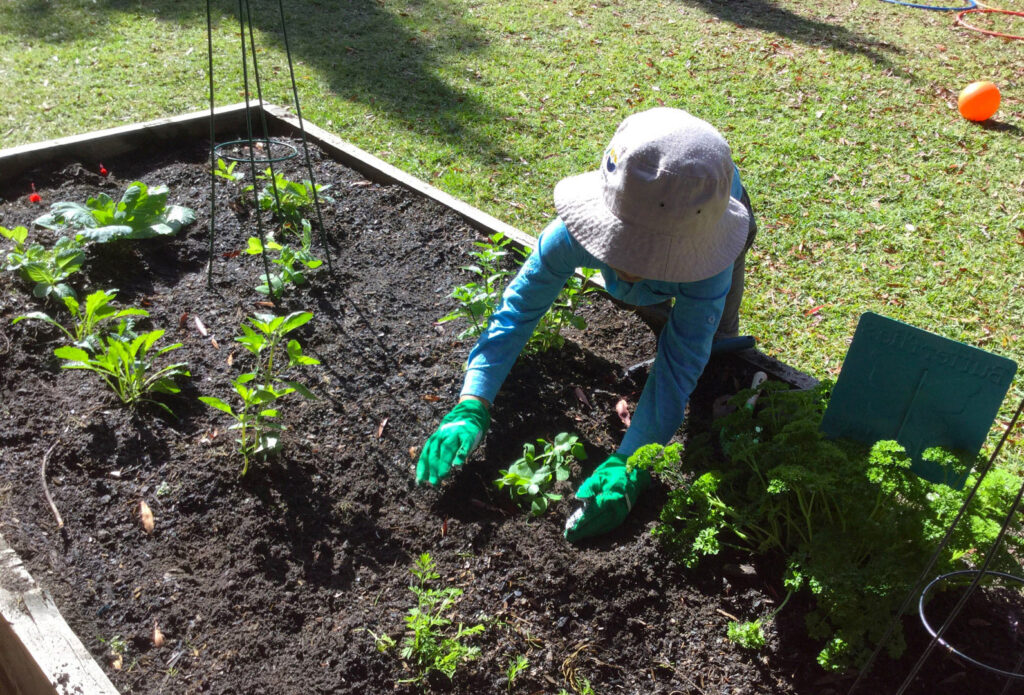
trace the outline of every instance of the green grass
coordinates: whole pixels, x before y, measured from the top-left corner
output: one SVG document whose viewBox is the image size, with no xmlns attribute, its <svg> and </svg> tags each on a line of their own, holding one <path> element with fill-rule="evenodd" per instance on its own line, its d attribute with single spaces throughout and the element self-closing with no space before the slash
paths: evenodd
<svg viewBox="0 0 1024 695">
<path fill-rule="evenodd" d="M 661 104 L 683 107 L 715 124 L 729 139 L 758 213 L 761 232 L 749 264 L 744 326 L 770 354 L 818 377 L 837 374 L 860 313 L 874 311 L 1024 363 L 1024 42 L 994 39 L 954 26 L 954 13 L 920 11 L 874 0 L 821 4 L 807 0 L 689 1 L 478 0 L 323 1 L 285 4 L 303 114 L 318 125 L 532 234 L 554 214 L 550 191 L 559 178 L 595 167 L 618 122 L 630 112 Z M 0 134 L 8 146 L 206 108 L 206 16 L 202 3 L 112 0 L 7 0 L 0 5 L 0 82 L 4 87 Z M 292 103 L 276 3 L 252 2 L 264 95 L 276 104 Z M 243 100 L 235 3 L 214 3 L 214 50 L 217 104 Z M 954 108 L 958 89 L 974 79 L 993 79 L 1004 92 L 996 122 L 978 126 L 961 119 Z M 1024 19 L 989 15 L 971 17 L 973 24 L 1024 35 Z M 999 418 L 1005 422 L 1024 393 L 1024 375 L 1018 376 Z M 1024 467 L 1024 437 L 1018 429 L 1010 456 Z M 998 7 L 1022 11 L 1024 0 L 1003 0 Z"/>
</svg>

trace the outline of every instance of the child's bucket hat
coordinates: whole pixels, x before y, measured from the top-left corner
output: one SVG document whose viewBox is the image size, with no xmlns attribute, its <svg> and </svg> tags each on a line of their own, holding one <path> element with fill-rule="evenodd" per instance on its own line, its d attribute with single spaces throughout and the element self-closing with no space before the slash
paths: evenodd
<svg viewBox="0 0 1024 695">
<path fill-rule="evenodd" d="M 661 107 L 631 115 L 621 123 L 605 153 L 600 170 L 562 179 L 554 189 L 555 208 L 571 234 L 589 253 L 613 268 L 648 279 L 675 282 L 692 282 L 712 277 L 733 264 L 746 244 L 749 221 L 747 210 L 740 201 L 730 196 L 734 168 L 728 143 L 714 127 L 682 110 Z"/>
</svg>

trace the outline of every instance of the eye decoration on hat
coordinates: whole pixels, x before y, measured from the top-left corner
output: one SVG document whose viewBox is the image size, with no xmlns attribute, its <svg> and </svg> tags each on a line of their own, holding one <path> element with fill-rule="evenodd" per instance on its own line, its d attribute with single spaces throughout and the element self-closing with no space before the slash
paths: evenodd
<svg viewBox="0 0 1024 695">
<path fill-rule="evenodd" d="M 616 170 L 618 155 L 613 148 L 611 147 L 606 149 L 604 157 L 604 167 L 609 174 Z"/>
</svg>

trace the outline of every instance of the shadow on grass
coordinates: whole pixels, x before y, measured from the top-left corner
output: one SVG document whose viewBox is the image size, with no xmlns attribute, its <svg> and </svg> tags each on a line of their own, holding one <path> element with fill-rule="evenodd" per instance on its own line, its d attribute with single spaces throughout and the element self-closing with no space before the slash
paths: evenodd
<svg viewBox="0 0 1024 695">
<path fill-rule="evenodd" d="M 376 0 L 283 2 L 288 42 L 294 65 L 306 65 L 325 77 L 332 93 L 345 100 L 381 105 L 415 131 L 428 133 L 463 148 L 469 146 L 496 159 L 507 155 L 494 149 L 493 140 L 475 128 L 474 123 L 483 127 L 505 117 L 436 75 L 451 53 L 472 53 L 484 46 L 484 39 L 451 8 L 440 0 L 427 0 L 416 8 L 420 32 Z M 28 43 L 59 42 L 105 35 L 115 15 L 151 16 L 154 21 L 206 29 L 206 3 L 171 0 L 76 0 L 58 5 L 40 0 L 16 0 L 0 9 L 0 19 L 7 33 L 21 35 Z M 250 4 L 257 48 L 272 47 L 284 54 L 285 43 L 281 23 L 281 5 L 274 0 L 252 0 Z M 238 34 L 238 3 L 227 0 L 213 0 L 212 11 L 215 32 Z M 214 77 L 242 74 L 240 46 L 228 62 L 214 63 Z M 286 70 L 270 76 L 260 67 L 264 91 L 270 86 L 291 93 L 291 84 Z M 204 56 L 203 75 L 195 77 L 206 85 L 206 42 L 193 48 Z M 254 99 L 256 88 L 249 56 L 250 88 Z M 299 84 L 300 107 L 304 97 Z"/>
<path fill-rule="evenodd" d="M 825 47 L 845 53 L 864 56 L 880 66 L 893 67 L 885 53 L 896 54 L 901 53 L 900 48 L 878 41 L 872 36 L 858 33 L 840 25 L 814 20 L 780 7 L 770 0 L 737 0 L 726 2 L 711 0 L 681 0 L 684 4 L 700 8 L 709 14 L 739 27 L 769 32 L 793 41 L 807 45 Z"/>
</svg>

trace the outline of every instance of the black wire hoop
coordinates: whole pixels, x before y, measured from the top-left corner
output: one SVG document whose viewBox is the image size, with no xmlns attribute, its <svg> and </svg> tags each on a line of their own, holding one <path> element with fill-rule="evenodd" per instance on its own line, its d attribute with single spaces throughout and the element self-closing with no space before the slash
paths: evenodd
<svg viewBox="0 0 1024 695">
<path fill-rule="evenodd" d="M 976 576 L 980 574 L 1002 578 L 1024 586 L 1024 578 L 1002 572 L 991 570 L 960 570 L 937 576 L 925 587 L 920 596 L 918 612 L 922 625 L 932 638 L 936 637 L 937 631 L 932 628 L 925 615 L 924 605 L 929 592 L 939 583 L 954 577 L 967 575 Z M 963 660 L 990 672 L 1009 678 L 1024 680 L 1024 673 L 1003 670 L 970 657 L 954 647 L 944 639 L 940 637 L 937 641 L 948 650 Z"/>
<path fill-rule="evenodd" d="M 257 164 L 266 164 L 290 160 L 298 156 L 298 151 L 297 147 L 289 143 L 278 140 L 258 140 L 240 139 L 225 142 L 215 145 L 214 152 L 224 160 L 236 162 L 247 162 L 252 161 Z M 276 146 L 286 150 L 285 154 L 275 157 L 255 157 L 251 159 L 247 156 L 236 157 L 222 153 L 224 149 L 232 146 L 241 145 L 255 149 L 257 142 L 268 145 L 268 155 L 272 155 L 272 151 Z"/>
</svg>

